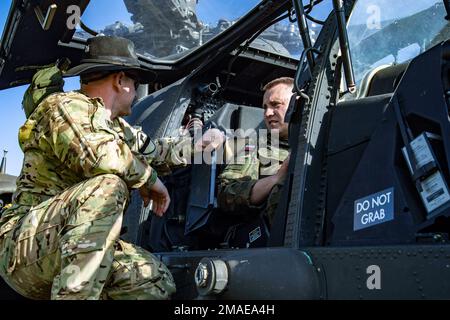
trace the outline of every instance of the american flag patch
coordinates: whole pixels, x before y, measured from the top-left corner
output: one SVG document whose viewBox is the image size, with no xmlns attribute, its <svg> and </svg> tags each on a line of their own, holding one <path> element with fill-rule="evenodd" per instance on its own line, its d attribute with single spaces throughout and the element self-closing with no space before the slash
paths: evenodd
<svg viewBox="0 0 450 320">
<path fill-rule="evenodd" d="M 245 144 L 244 150 L 247 151 L 254 151 L 256 147 L 255 145 L 247 144 L 246 146 Z"/>
</svg>

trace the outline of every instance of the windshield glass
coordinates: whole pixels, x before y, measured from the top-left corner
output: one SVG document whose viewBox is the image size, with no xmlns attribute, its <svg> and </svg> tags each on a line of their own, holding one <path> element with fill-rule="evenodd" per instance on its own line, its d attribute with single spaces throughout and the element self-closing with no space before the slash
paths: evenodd
<svg viewBox="0 0 450 320">
<path fill-rule="evenodd" d="M 288 16 L 286 18 L 268 28 L 256 39 L 252 42 L 251 46 L 262 50 L 275 53 L 296 59 L 299 59 L 304 48 L 301 38 L 297 21 L 291 22 Z M 325 21 L 332 9 L 332 5 L 331 1 L 323 1 L 315 6 L 310 14 L 312 17 L 320 21 Z M 312 44 L 314 44 L 321 30 L 322 25 L 308 20 L 307 21 Z M 303 0 L 303 4 L 310 4 L 310 0 Z"/>
<path fill-rule="evenodd" d="M 442 0 L 363 0 L 359 0 L 356 4 L 348 24 L 348 34 L 356 82 L 359 83 L 366 73 L 374 68 L 382 65 L 402 63 L 411 59 L 438 43 L 450 37 L 449 23 L 444 19 L 446 12 Z"/>
<path fill-rule="evenodd" d="M 177 60 L 196 48 L 200 47 L 225 30 L 256 6 L 261 0 L 149 0 L 145 1 L 129 0 L 116 0 L 112 1 L 98 0 L 92 0 L 81 18 L 82 22 L 90 28 L 105 35 L 126 37 L 134 42 L 139 53 L 152 59 L 169 60 Z M 92 36 L 78 28 L 75 37 L 88 38 Z"/>
</svg>

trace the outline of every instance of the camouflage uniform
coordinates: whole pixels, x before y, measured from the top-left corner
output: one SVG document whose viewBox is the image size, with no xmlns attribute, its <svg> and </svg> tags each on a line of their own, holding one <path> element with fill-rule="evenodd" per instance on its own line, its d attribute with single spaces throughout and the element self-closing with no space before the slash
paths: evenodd
<svg viewBox="0 0 450 320">
<path fill-rule="evenodd" d="M 240 215 L 253 211 L 263 211 L 263 213 L 269 220 L 270 224 L 279 201 L 280 191 L 283 183 L 276 184 L 272 189 L 267 199 L 262 205 L 257 206 L 250 204 L 250 197 L 252 189 L 258 180 L 276 174 L 289 153 L 289 146 L 286 140 L 279 140 L 278 147 L 271 145 L 270 136 L 267 142 L 259 138 L 259 148 L 255 142 L 249 142 L 244 144 L 244 149 L 237 152 L 237 157 L 234 159 L 235 163 L 227 165 L 219 177 L 218 194 L 218 204 L 222 211 L 233 214 Z"/>
<path fill-rule="evenodd" d="M 24 296 L 34 299 L 97 299 L 101 298 L 124 299 L 167 299 L 175 290 L 175 284 L 169 270 L 149 252 L 119 239 L 123 213 L 129 200 L 129 189 L 142 187 L 155 173 L 150 165 L 160 165 L 168 163 L 172 166 L 184 165 L 185 161 L 174 150 L 179 141 L 164 138 L 153 143 L 140 131 L 130 126 L 122 119 L 109 120 L 101 98 L 90 98 L 79 92 L 51 94 L 39 105 L 19 130 L 19 141 L 24 154 L 23 168 L 19 177 L 12 207 L 5 211 L 0 221 L 0 273 L 8 284 Z"/>
</svg>

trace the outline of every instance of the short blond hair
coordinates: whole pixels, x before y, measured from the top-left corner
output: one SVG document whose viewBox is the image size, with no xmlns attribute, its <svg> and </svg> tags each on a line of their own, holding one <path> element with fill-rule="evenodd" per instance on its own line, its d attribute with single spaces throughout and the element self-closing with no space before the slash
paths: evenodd
<svg viewBox="0 0 450 320">
<path fill-rule="evenodd" d="M 284 84 L 288 86 L 292 86 L 293 88 L 294 80 L 294 79 L 290 77 L 280 77 L 271 81 L 264 86 L 262 90 L 265 91 L 266 91 L 280 84 Z"/>
</svg>

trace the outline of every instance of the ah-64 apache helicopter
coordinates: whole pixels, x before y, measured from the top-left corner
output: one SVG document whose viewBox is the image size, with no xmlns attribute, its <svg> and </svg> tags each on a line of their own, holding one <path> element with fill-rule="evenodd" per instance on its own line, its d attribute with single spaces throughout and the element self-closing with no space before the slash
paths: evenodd
<svg viewBox="0 0 450 320">
<path fill-rule="evenodd" d="M 431 299 L 450 298 L 450 190 L 450 126 L 448 110 L 450 102 L 450 54 L 449 1 L 435 0 L 410 1 L 362 0 L 310 0 L 305 4 L 298 0 L 262 0 L 238 20 L 220 20 L 216 27 L 200 23 L 196 9 L 199 1 L 140 1 L 125 0 L 124 4 L 131 16 L 134 26 L 117 23 L 100 32 L 128 37 L 136 43 L 142 65 L 156 73 L 154 83 L 139 88 L 139 98 L 128 121 L 141 126 L 151 137 L 174 136 L 187 118 L 197 117 L 207 124 L 213 123 L 221 129 L 258 128 L 262 122 L 262 85 L 279 76 L 295 76 L 295 92 L 301 99 L 293 100 L 289 110 L 291 158 L 288 176 L 270 233 L 260 218 L 237 222 L 221 213 L 215 204 L 215 181 L 221 167 L 213 164 L 192 165 L 176 171 L 164 180 L 173 201 L 163 219 L 150 216 L 135 194 L 125 216 L 126 239 L 151 250 L 161 258 L 173 273 L 177 286 L 176 299 Z M 83 14 L 96 1 L 80 0 L 14 0 L 0 46 L 0 89 L 28 83 L 33 73 L 31 66 L 47 64 L 65 56 L 76 64 L 80 59 L 87 38 L 99 34 L 83 22 L 79 31 L 69 27 L 70 6 L 76 5 Z M 329 16 L 323 22 L 313 16 L 324 4 L 329 6 Z"/>
</svg>

